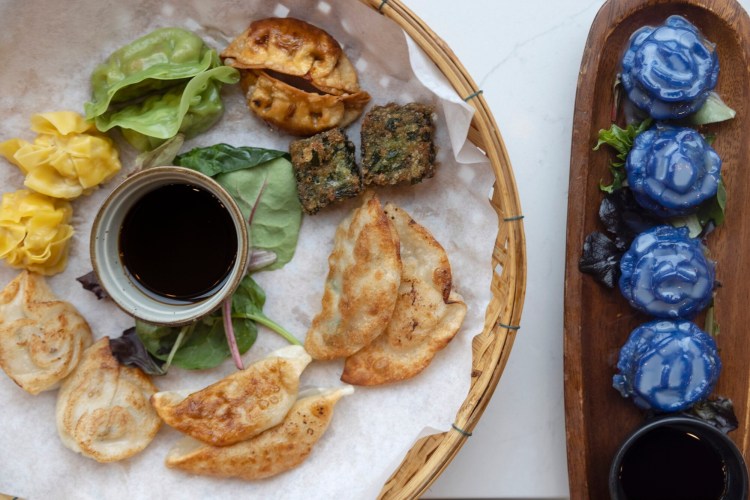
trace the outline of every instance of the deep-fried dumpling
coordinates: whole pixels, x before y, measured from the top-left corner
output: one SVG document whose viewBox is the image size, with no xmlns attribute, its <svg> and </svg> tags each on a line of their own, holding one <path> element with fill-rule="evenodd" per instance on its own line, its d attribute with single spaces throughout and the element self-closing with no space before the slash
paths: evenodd
<svg viewBox="0 0 750 500">
<path fill-rule="evenodd" d="M 297 398 L 300 375 L 311 359 L 301 346 L 288 346 L 271 353 L 265 358 L 201 390 L 186 396 L 178 392 L 159 392 L 152 397 L 151 402 L 161 418 L 169 425 L 203 442 L 217 446 L 225 446 L 245 440 L 281 422 Z"/>
<path fill-rule="evenodd" d="M 336 231 L 333 250 L 329 258 L 329 271 L 324 288 L 321 312 L 315 316 L 305 338 L 305 348 L 314 359 L 330 359 L 349 356 L 371 342 L 385 330 L 395 306 L 401 277 L 401 260 L 399 254 L 399 240 L 395 228 L 386 216 L 378 199 L 370 192 L 365 195 L 363 204 L 340 223 Z"/>
<path fill-rule="evenodd" d="M 451 290 L 452 275 L 448 258 L 444 250 L 428 230 L 416 222 L 404 210 L 388 202 L 384 212 L 394 223 L 400 238 L 403 267 L 398 299 L 393 314 L 384 333 L 367 346 L 347 358 L 342 378 L 345 382 L 360 385 L 374 385 L 398 381 L 413 377 L 427 367 L 437 352 L 445 347 L 458 331 L 465 317 L 467 308 L 460 295 Z"/>
<path fill-rule="evenodd" d="M 266 122 L 291 134 L 300 136 L 311 135 L 336 127 L 345 127 L 358 118 L 371 97 L 363 91 L 351 94 L 337 95 L 308 92 L 291 85 L 260 70 L 251 70 L 243 73 L 241 84 L 246 97 L 248 107 Z"/>
<path fill-rule="evenodd" d="M 41 275 L 23 271 L 0 292 L 0 367 L 22 388 L 32 394 L 56 388 L 61 380 L 69 374 L 78 363 L 83 351 L 92 341 L 92 334 L 86 321 L 71 304 L 57 299 Z"/>
<path fill-rule="evenodd" d="M 306 22 L 292 18 L 268 18 L 252 22 L 246 31 L 233 40 L 221 54 L 224 63 L 238 69 L 269 69 L 276 72 L 305 78 L 318 89 L 331 94 L 355 93 L 360 90 L 356 72 L 336 40 L 325 31 Z"/>
<path fill-rule="evenodd" d="M 111 352 L 108 338 L 104 337 L 84 351 L 82 359 L 73 373 L 64 381 L 58 394 L 56 410 L 56 422 L 59 435 L 64 445 L 70 449 L 99 462 L 111 462 L 128 458 L 143 450 L 152 440 L 158 431 L 161 421 L 149 404 L 149 399 L 157 390 L 149 379 L 140 369 L 120 365 Z"/>
<path fill-rule="evenodd" d="M 168 467 L 180 469 L 191 473 L 221 477 L 234 477 L 249 480 L 266 478 L 288 470 L 302 463 L 311 452 L 314 445 L 325 432 L 332 418 L 334 406 L 341 397 L 353 392 L 351 385 L 323 391 L 315 391 L 311 394 L 300 393 L 300 397 L 281 424 L 245 441 L 230 446 L 220 447 L 210 446 L 188 437 L 181 439 L 170 451 L 165 462 Z"/>
</svg>

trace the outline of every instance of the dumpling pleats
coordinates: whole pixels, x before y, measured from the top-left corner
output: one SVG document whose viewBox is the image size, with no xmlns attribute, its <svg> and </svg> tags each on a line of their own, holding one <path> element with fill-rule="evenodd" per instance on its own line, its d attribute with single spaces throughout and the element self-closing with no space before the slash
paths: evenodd
<svg viewBox="0 0 750 500">
<path fill-rule="evenodd" d="M 76 367 L 83 351 L 92 341 L 92 334 L 87 322 L 70 303 L 58 300 L 41 276 L 24 270 L 0 292 L 0 367 L 22 388 L 32 394 L 57 388 L 60 381 Z"/>
<path fill-rule="evenodd" d="M 56 421 L 59 435 L 65 446 L 99 462 L 111 462 L 128 458 L 143 450 L 151 441 L 158 431 L 161 421 L 149 404 L 149 398 L 157 391 L 149 378 L 139 369 L 120 365 L 111 352 L 108 338 L 104 337 L 86 350 L 77 368 L 63 383 L 58 395 L 56 410 Z"/>
<path fill-rule="evenodd" d="M 151 402 L 161 418 L 172 427 L 200 441 L 217 446 L 225 446 L 245 440 L 281 422 L 297 398 L 300 375 L 311 359 L 301 346 L 288 346 L 271 353 L 265 358 L 201 390 L 186 396 L 178 392 L 161 392 L 154 395 Z"/>
<path fill-rule="evenodd" d="M 282 423 L 250 439 L 230 446 L 222 447 L 209 446 L 188 437 L 179 441 L 169 453 L 165 465 L 192 473 L 220 477 L 233 477 L 249 480 L 262 479 L 284 472 L 302 463 L 310 454 L 315 444 L 325 432 L 331 421 L 335 405 L 341 397 L 353 392 L 351 385 L 340 388 L 323 391 L 301 398 L 295 403 Z"/>
<path fill-rule="evenodd" d="M 396 306 L 384 333 L 368 345 L 346 359 L 342 381 L 357 385 L 375 385 L 399 381 L 415 376 L 428 366 L 438 351 L 444 348 L 457 333 L 466 315 L 467 307 L 459 294 L 452 290 L 452 276 L 447 254 L 428 230 L 416 222 L 402 209 L 390 203 L 385 207 L 385 213 L 394 224 L 399 234 L 403 267 Z"/>
<path fill-rule="evenodd" d="M 366 194 L 362 206 L 341 222 L 336 231 L 333 250 L 329 258 L 329 270 L 324 289 L 321 312 L 315 316 L 305 338 L 305 348 L 313 358 L 326 360 L 349 356 L 371 342 L 385 330 L 395 307 L 401 276 L 401 263 L 398 234 L 390 221 L 386 216 L 378 199 L 371 192 Z"/>
</svg>

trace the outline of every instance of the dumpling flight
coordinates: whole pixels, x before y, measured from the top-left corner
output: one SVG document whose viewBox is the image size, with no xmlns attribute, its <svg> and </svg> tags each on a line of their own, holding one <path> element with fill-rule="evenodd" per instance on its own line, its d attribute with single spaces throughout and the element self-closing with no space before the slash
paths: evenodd
<svg viewBox="0 0 750 500">
<path fill-rule="evenodd" d="M 389 202 L 385 208 L 385 214 L 394 224 L 399 235 L 401 258 L 403 267 L 395 310 L 384 332 L 369 344 L 347 358 L 341 380 L 356 385 L 375 385 L 394 382 L 410 378 L 418 374 L 429 365 L 436 353 L 445 347 L 457 333 L 466 315 L 467 307 L 459 294 L 452 290 L 452 277 L 450 264 L 446 252 L 428 230 L 413 220 L 407 212 Z"/>
<path fill-rule="evenodd" d="M 151 398 L 151 402 L 161 418 L 170 426 L 200 441 L 216 446 L 226 446 L 248 439 L 281 422 L 297 398 L 300 375 L 312 359 L 301 346 L 291 345 L 275 351 L 243 370 L 238 371 L 203 389 L 188 395 L 174 391 L 158 392 Z"/>
<path fill-rule="evenodd" d="M 314 445 L 326 431 L 333 416 L 333 408 L 341 397 L 352 393 L 354 389 L 350 385 L 339 388 L 324 390 L 314 390 L 310 393 L 300 393 L 300 398 L 294 405 L 280 424 L 254 437 L 230 446 L 219 447 L 207 445 L 189 437 L 184 438 L 171 449 L 166 459 L 166 466 L 192 473 L 220 477 L 233 477 L 249 480 L 266 478 L 286 471 L 302 463 L 310 454 Z"/>
<path fill-rule="evenodd" d="M 70 303 L 58 300 L 41 275 L 24 270 L 0 292 L 0 366 L 14 382 L 29 393 L 34 394 L 57 388 L 61 380 L 71 373 L 78 363 L 85 348 L 92 343 L 92 335 L 88 323 Z"/>
<path fill-rule="evenodd" d="M 385 330 L 396 305 L 402 265 L 399 250 L 399 238 L 393 224 L 385 214 L 378 199 L 370 192 L 365 194 L 363 204 L 342 221 L 336 231 L 333 250 L 329 258 L 329 272 L 325 284 L 321 311 L 314 318 L 305 338 L 305 348 L 314 359 L 327 360 L 349 356 L 371 342 Z"/>
<path fill-rule="evenodd" d="M 152 441 L 161 425 L 161 421 L 149 404 L 149 399 L 157 390 L 149 378 L 140 369 L 120 365 L 111 352 L 108 338 L 104 337 L 87 349 L 75 370 L 63 383 L 58 394 L 56 410 L 56 422 L 59 435 L 64 445 L 74 451 L 100 462 L 113 462 L 133 456 L 144 449 Z"/>
</svg>

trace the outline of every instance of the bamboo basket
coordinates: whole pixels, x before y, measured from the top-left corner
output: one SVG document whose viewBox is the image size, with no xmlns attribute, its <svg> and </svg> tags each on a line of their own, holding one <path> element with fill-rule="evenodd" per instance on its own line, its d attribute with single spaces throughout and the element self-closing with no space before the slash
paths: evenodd
<svg viewBox="0 0 750 500">
<path fill-rule="evenodd" d="M 451 431 L 425 437 L 416 442 L 382 488 L 379 498 L 388 499 L 415 498 L 423 494 L 452 460 L 471 433 L 485 409 L 493 393 L 508 359 L 520 322 L 526 284 L 526 262 L 523 217 L 510 161 L 498 128 L 484 98 L 469 74 L 451 50 L 425 23 L 398 0 L 360 0 L 365 4 L 394 21 L 416 42 L 447 78 L 459 95 L 476 109 L 469 132 L 469 139 L 488 157 L 495 175 L 495 182 L 490 203 L 498 215 L 498 230 L 493 249 L 492 262 L 493 275 L 491 285 L 492 298 L 486 311 L 483 331 L 474 337 L 472 344 L 472 366 L 470 390 L 458 411 Z"/>
</svg>

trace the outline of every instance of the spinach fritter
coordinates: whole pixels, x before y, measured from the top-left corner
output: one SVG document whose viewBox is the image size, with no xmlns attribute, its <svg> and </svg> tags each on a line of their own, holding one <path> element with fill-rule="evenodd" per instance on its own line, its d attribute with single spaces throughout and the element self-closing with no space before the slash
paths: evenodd
<svg viewBox="0 0 750 500">
<path fill-rule="evenodd" d="M 433 106 L 412 102 L 401 107 L 393 102 L 385 106 L 374 106 L 366 115 L 363 121 L 361 133 L 363 178 L 366 185 L 391 185 L 403 182 L 414 184 L 434 176 L 436 149 L 434 139 Z"/>
<path fill-rule="evenodd" d="M 290 152 L 297 184 L 298 196 L 304 212 L 311 215 L 332 202 L 357 196 L 362 191 L 362 181 L 360 172 L 355 162 L 354 145 L 340 128 L 334 128 L 311 137 L 294 141 L 290 145 Z"/>
</svg>

